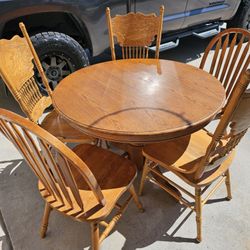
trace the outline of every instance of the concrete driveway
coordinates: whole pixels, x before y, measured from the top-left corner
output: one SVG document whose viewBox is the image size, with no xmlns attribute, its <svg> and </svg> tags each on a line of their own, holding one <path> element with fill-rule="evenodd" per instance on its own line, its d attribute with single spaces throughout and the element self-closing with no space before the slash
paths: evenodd
<svg viewBox="0 0 250 250">
<path fill-rule="evenodd" d="M 103 243 L 101 249 L 108 250 L 119 250 L 148 249 L 152 250 L 177 249 L 222 249 L 237 249 L 242 250 L 250 249 L 250 239 L 249 235 L 250 229 L 250 201 L 249 197 L 250 183 L 249 159 L 250 147 L 250 134 L 248 133 L 242 141 L 238 148 L 238 152 L 231 169 L 233 198 L 230 202 L 225 200 L 226 190 L 223 184 L 204 208 L 203 217 L 203 242 L 199 244 L 195 243 L 196 232 L 195 215 L 175 201 L 171 196 L 149 183 L 146 183 L 145 194 L 141 199 L 146 210 L 143 214 L 139 213 L 132 202 L 124 216 L 115 229 Z M 51 213 L 47 237 L 42 240 L 39 236 L 39 228 L 44 206 L 44 203 L 37 190 L 37 180 L 25 162 L 13 146 L 0 134 L 0 249 L 33 250 L 68 250 L 89 249 L 90 241 L 90 233 L 88 224 L 78 223 L 55 212 Z M 183 40 L 178 48 L 162 53 L 160 58 L 176 60 L 198 66 L 205 48 L 210 40 L 200 40 L 192 37 Z M 12 97 L 6 97 L 1 86 L 0 93 L 0 107 L 12 110 L 21 114 L 20 109 Z"/>
</svg>

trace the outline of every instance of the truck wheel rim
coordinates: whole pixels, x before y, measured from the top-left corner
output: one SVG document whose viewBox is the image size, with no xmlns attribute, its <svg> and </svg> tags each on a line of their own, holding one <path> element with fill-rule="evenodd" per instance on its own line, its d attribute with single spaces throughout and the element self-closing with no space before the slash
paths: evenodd
<svg viewBox="0 0 250 250">
<path fill-rule="evenodd" d="M 70 74 L 74 71 L 74 66 L 70 60 L 70 59 L 65 57 L 62 53 L 62 55 L 58 55 L 52 54 L 54 55 L 46 55 L 42 56 L 42 58 L 41 62 L 45 73 L 48 79 L 51 89 L 54 90 L 58 83 L 64 78 Z M 37 79 L 39 87 L 46 91 L 46 89 L 42 82 L 42 80 L 38 72 L 37 73 Z"/>
</svg>

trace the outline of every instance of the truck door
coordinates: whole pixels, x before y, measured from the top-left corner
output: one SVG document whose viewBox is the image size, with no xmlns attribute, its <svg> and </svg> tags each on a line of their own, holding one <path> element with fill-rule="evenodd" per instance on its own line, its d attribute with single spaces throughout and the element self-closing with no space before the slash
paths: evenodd
<svg viewBox="0 0 250 250">
<path fill-rule="evenodd" d="M 231 14 L 235 8 L 235 4 L 236 5 L 238 1 L 232 0 L 188 0 L 185 16 L 186 16 L 183 27 L 186 27 L 196 25 L 218 19 L 218 20 L 223 19 L 227 19 Z"/>
<path fill-rule="evenodd" d="M 133 2 L 132 7 L 132 12 L 134 9 L 138 12 L 149 13 L 155 13 L 159 16 L 159 10 L 161 5 L 164 5 L 165 9 L 164 16 L 164 21 L 163 32 L 179 29 L 182 27 L 184 20 L 185 15 L 185 11 L 187 0 L 138 0 L 136 1 L 131 1 Z"/>
</svg>

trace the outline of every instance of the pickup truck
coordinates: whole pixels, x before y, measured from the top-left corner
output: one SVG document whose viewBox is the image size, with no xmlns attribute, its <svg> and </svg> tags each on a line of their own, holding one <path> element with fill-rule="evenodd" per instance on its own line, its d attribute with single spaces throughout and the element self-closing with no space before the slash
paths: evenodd
<svg viewBox="0 0 250 250">
<path fill-rule="evenodd" d="M 137 12 L 150 13 L 154 12 L 158 14 L 160 5 L 164 4 L 165 8 L 162 43 L 159 51 L 161 51 L 178 46 L 179 42 L 183 37 L 193 35 L 203 39 L 217 34 L 220 30 L 220 26 L 222 22 L 227 22 L 228 26 L 233 27 L 239 27 L 250 29 L 250 0 L 137 0 L 94 0 L 90 1 L 86 0 L 32 0 L 28 1 L 0 0 L 0 39 L 4 38 L 9 39 L 16 34 L 21 34 L 17 24 L 21 21 L 24 22 L 30 35 L 37 51 L 52 88 L 63 78 L 74 71 L 89 64 L 89 59 L 99 55 L 105 51 L 109 46 L 108 34 L 106 22 L 105 11 L 106 7 L 110 6 L 112 16 L 119 14 L 125 14 L 131 11 Z"/>
</svg>

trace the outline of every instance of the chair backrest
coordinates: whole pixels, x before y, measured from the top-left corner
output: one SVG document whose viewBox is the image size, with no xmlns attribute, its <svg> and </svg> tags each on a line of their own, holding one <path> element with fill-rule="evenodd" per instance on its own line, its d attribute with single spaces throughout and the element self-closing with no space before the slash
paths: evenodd
<svg viewBox="0 0 250 250">
<path fill-rule="evenodd" d="M 43 82 L 45 87 L 48 94 L 49 95 L 52 97 L 52 91 L 49 84 L 48 80 L 44 71 L 41 63 L 35 49 L 31 40 L 29 36 L 25 26 L 24 23 L 20 22 L 19 25 L 20 28 L 23 35 L 26 40 L 32 54 L 33 55 L 34 63 Z"/>
<path fill-rule="evenodd" d="M 18 115 L 4 109 L 0 109 L 0 131 L 4 134 L 7 139 L 11 141 L 23 156 L 42 184 L 47 194 L 53 198 L 55 202 L 58 202 L 59 206 L 67 205 L 73 209 L 77 208 L 79 212 L 84 212 L 84 202 L 83 197 L 80 196 L 79 189 L 72 171 L 78 171 L 80 177 L 82 175 L 82 182 L 85 182 L 89 188 L 94 194 L 97 200 L 97 206 L 101 205 L 102 208 L 105 204 L 104 196 L 94 176 L 86 164 L 69 148 L 56 138 L 36 124 Z"/>
<path fill-rule="evenodd" d="M 200 66 L 201 69 L 204 69 L 221 81 L 226 91 L 226 96 L 228 100 L 234 86 L 239 79 L 242 73 L 246 71 L 249 66 L 250 62 L 250 54 L 249 50 L 250 44 L 250 32 L 246 30 L 238 28 L 231 28 L 225 30 L 212 39 L 205 51 Z M 213 55 L 212 60 L 208 60 L 209 56 L 209 52 L 213 49 L 215 50 Z"/>
<path fill-rule="evenodd" d="M 243 137 L 250 126 L 250 91 L 246 90 L 250 82 L 250 69 L 244 73 L 235 85 L 232 92 L 231 97 L 225 107 L 224 112 L 216 129 L 213 135 L 212 140 L 207 149 L 206 154 L 201 161 L 198 166 L 197 170 L 195 174 L 195 178 L 199 179 L 204 173 L 217 168 L 227 159 Z"/>
<path fill-rule="evenodd" d="M 122 49 L 122 55 L 123 59 L 136 58 L 148 58 L 148 53 L 149 49 L 148 46 L 150 46 L 156 38 L 156 45 L 155 58 L 159 58 L 159 46 L 160 48 L 162 30 L 164 11 L 164 6 L 160 6 L 160 15 L 156 16 L 154 13 L 150 14 L 137 13 L 131 12 L 125 15 L 117 15 L 111 19 L 110 10 L 108 7 L 106 10 L 106 14 L 108 26 L 109 33 L 110 45 L 112 60 L 116 59 L 114 38 L 116 38 L 117 43 Z"/>
<path fill-rule="evenodd" d="M 51 105 L 52 103 L 50 96 L 43 96 L 40 91 L 36 82 L 34 71 L 34 63 L 37 65 L 39 61 L 38 57 L 34 58 L 34 53 L 36 54 L 32 44 L 30 40 L 31 45 L 30 46 L 27 39 L 28 35 L 26 38 L 22 38 L 16 35 L 10 40 L 4 39 L 0 40 L 0 75 L 15 99 L 16 99 L 24 113 L 26 114 L 28 118 L 36 123 L 43 113 L 45 109 Z M 50 95 L 50 89 L 47 80 L 48 79 L 44 80 L 45 75 L 41 66 L 38 69 L 41 76 L 48 92 Z M 22 27 L 22 31 L 26 29 L 23 24 L 20 24 L 20 27 Z M 30 50 L 32 45 L 34 51 Z"/>
</svg>

